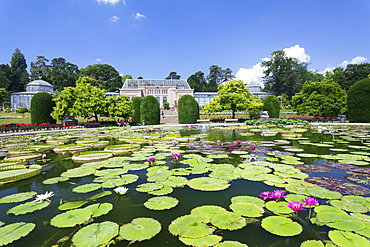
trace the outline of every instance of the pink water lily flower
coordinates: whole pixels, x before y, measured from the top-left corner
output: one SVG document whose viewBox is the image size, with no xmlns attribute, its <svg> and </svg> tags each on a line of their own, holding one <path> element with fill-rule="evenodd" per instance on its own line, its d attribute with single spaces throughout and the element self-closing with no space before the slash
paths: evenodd
<svg viewBox="0 0 370 247">
<path fill-rule="evenodd" d="M 300 202 L 296 201 L 293 201 L 289 202 L 287 206 L 295 212 L 297 211 L 306 210 L 304 207 L 304 204 Z"/>
<path fill-rule="evenodd" d="M 173 153 L 172 152 L 171 157 L 177 159 L 178 160 L 181 156 L 181 154 L 179 153 Z"/>
<path fill-rule="evenodd" d="M 152 157 L 150 158 L 148 158 L 147 161 L 151 163 L 156 161 L 156 158 Z"/>
<path fill-rule="evenodd" d="M 306 205 L 304 205 L 305 207 L 318 206 L 319 204 L 319 202 L 315 199 L 311 197 L 307 197 L 303 199 L 302 202 Z"/>
<path fill-rule="evenodd" d="M 237 141 L 235 142 L 239 145 L 242 144 L 242 141 Z"/>
<path fill-rule="evenodd" d="M 228 146 L 232 149 L 235 148 L 235 145 L 232 144 Z"/>
<path fill-rule="evenodd" d="M 266 200 L 270 198 L 271 198 L 272 194 L 272 192 L 266 191 L 261 193 L 260 192 L 259 197 L 260 197 L 264 200 Z"/>
<path fill-rule="evenodd" d="M 279 201 L 280 198 L 286 198 L 285 193 L 285 191 L 281 190 L 274 190 L 273 194 L 272 192 L 272 197 L 270 197 L 276 199 L 276 201 Z"/>
</svg>

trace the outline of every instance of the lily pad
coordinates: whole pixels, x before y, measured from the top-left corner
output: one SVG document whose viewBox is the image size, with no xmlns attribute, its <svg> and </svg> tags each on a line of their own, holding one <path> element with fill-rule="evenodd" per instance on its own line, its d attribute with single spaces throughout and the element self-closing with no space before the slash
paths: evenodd
<svg viewBox="0 0 370 247">
<path fill-rule="evenodd" d="M 62 204 L 57 208 L 60 210 L 69 210 L 79 208 L 81 207 L 87 203 L 89 202 L 87 201 L 76 201 L 74 202 L 67 202 Z"/>
<path fill-rule="evenodd" d="M 338 246 L 341 247 L 356 246 L 360 247 L 365 246 L 370 246 L 370 241 L 363 237 L 357 234 L 346 231 L 331 230 L 328 234 L 329 238 Z"/>
<path fill-rule="evenodd" d="M 70 178 L 66 177 L 52 177 L 54 178 L 50 178 L 43 181 L 43 184 L 55 184 L 59 182 L 67 181 Z"/>
<path fill-rule="evenodd" d="M 265 202 L 261 199 L 257 197 L 251 196 L 236 196 L 231 198 L 231 202 L 234 203 L 240 202 L 251 203 L 255 204 L 261 207 L 264 207 Z"/>
<path fill-rule="evenodd" d="M 207 235 L 207 236 L 199 238 L 186 238 L 180 237 L 179 240 L 185 244 L 187 245 L 194 246 L 203 246 L 201 247 L 213 246 L 218 243 L 222 240 L 222 237 L 217 235 Z"/>
<path fill-rule="evenodd" d="M 48 201 L 39 202 L 37 201 L 32 201 L 22 204 L 21 204 L 9 209 L 7 212 L 8 215 L 21 215 L 37 211 L 42 209 L 50 205 L 50 202 Z"/>
<path fill-rule="evenodd" d="M 238 214 L 237 213 L 229 212 L 225 211 L 227 212 L 221 212 L 215 215 L 211 218 L 211 224 L 221 229 L 234 230 L 243 228 L 246 224 L 246 219 L 242 217 Z"/>
<path fill-rule="evenodd" d="M 113 205 L 110 203 L 97 203 L 88 206 L 84 208 L 92 211 L 92 218 L 96 218 L 109 213 L 113 208 Z"/>
<path fill-rule="evenodd" d="M 283 201 L 279 202 L 273 201 L 268 201 L 270 202 L 266 202 L 266 204 L 265 204 L 267 209 L 276 214 L 288 214 L 292 213 L 292 211 L 288 206 L 287 208 L 287 203 Z"/>
<path fill-rule="evenodd" d="M 239 214 L 243 216 L 250 217 L 259 217 L 263 215 L 264 211 L 264 209 L 256 204 L 244 202 L 235 202 L 237 203 L 233 203 L 230 205 L 230 209 L 232 209 L 232 211 Z"/>
<path fill-rule="evenodd" d="M 162 184 L 156 183 L 145 183 L 143 184 L 139 184 L 141 185 L 137 186 L 136 190 L 140 192 L 149 192 L 162 189 L 164 186 Z"/>
<path fill-rule="evenodd" d="M 328 172 L 332 170 L 329 168 L 317 165 L 293 165 L 295 168 L 309 172 Z"/>
<path fill-rule="evenodd" d="M 134 218 L 131 223 L 125 224 L 120 227 L 120 229 L 119 233 L 122 238 L 129 241 L 141 241 L 151 239 L 161 231 L 161 225 L 157 220 L 150 218 Z"/>
<path fill-rule="evenodd" d="M 23 193 L 18 193 L 9 195 L 1 198 L 0 201 L 0 203 L 12 203 L 25 201 L 34 197 L 37 193 L 38 192 L 21 192 Z"/>
<path fill-rule="evenodd" d="M 302 242 L 300 246 L 301 247 L 324 247 L 324 245 L 321 241 L 317 240 L 307 240 L 303 242 Z"/>
<path fill-rule="evenodd" d="M 113 193 L 110 191 L 104 191 L 102 192 L 97 194 L 89 198 L 90 200 L 94 200 L 99 198 L 111 195 Z"/>
<path fill-rule="evenodd" d="M 214 246 L 216 247 L 248 247 L 248 245 L 240 243 L 241 242 L 233 241 L 224 241 L 216 245 Z"/>
<path fill-rule="evenodd" d="M 179 235 L 180 237 L 191 238 L 199 238 L 212 234 L 215 229 L 209 226 L 205 223 L 203 223 L 208 221 L 208 217 L 200 215 L 196 215 L 190 214 L 192 215 L 188 215 L 182 216 L 178 218 L 171 222 L 169 226 L 169 232 L 174 235 Z"/>
<path fill-rule="evenodd" d="M 204 177 L 199 177 L 201 178 L 196 178 L 189 180 L 187 185 L 191 188 L 196 190 L 207 191 L 218 191 L 227 189 L 230 185 L 226 180 L 223 180 L 214 178 Z"/>
<path fill-rule="evenodd" d="M 149 194 L 158 196 L 165 195 L 169 194 L 173 192 L 173 188 L 169 186 L 163 186 L 163 188 L 158 190 L 150 191 L 146 192 Z"/>
<path fill-rule="evenodd" d="M 144 204 L 145 207 L 152 210 L 162 210 L 169 209 L 174 207 L 178 204 L 178 200 L 176 198 L 164 196 L 159 196 L 161 197 L 154 197 L 147 200 Z"/>
<path fill-rule="evenodd" d="M 280 236 L 285 236 L 285 237 L 289 236 L 293 236 L 297 235 L 301 233 L 303 229 L 301 225 L 296 222 L 294 222 L 289 218 L 284 217 L 280 216 L 270 216 L 268 217 L 263 219 L 262 222 L 261 226 L 267 231 L 273 234 Z"/>
<path fill-rule="evenodd" d="M 72 239 L 72 243 L 77 247 L 92 247 L 96 246 L 107 245 L 112 239 L 118 235 L 119 225 L 116 223 L 108 221 L 103 222 L 91 224 L 82 228 L 74 235 Z"/>
<path fill-rule="evenodd" d="M 26 236 L 35 228 L 36 224 L 32 223 L 18 222 L 19 223 L 15 223 L 0 227 L 0 237 L 1 235 L 0 242 L 0 246 L 8 245 L 9 244 L 25 236 Z"/>
<path fill-rule="evenodd" d="M 88 176 L 94 174 L 95 170 L 96 169 L 90 168 L 76 168 L 68 170 L 67 171 L 62 173 L 61 176 L 64 177 L 72 178 L 79 177 L 83 177 Z"/>
<path fill-rule="evenodd" d="M 91 210 L 84 208 L 82 209 L 76 209 L 72 210 L 59 214 L 55 216 L 51 219 L 50 224 L 54 226 L 59 228 L 74 227 L 74 226 L 82 224 L 88 220 L 89 220 L 93 213 Z"/>
<path fill-rule="evenodd" d="M 305 178 L 305 181 L 318 185 L 332 191 L 336 191 L 343 194 L 359 195 L 363 195 L 368 194 L 370 190 L 362 186 L 347 182 L 347 181 L 341 179 L 330 177 L 308 177 L 310 178 Z"/>
<path fill-rule="evenodd" d="M 101 188 L 101 184 L 95 183 L 88 183 L 90 184 L 86 184 L 78 186 L 72 189 L 73 192 L 78 193 L 87 193 L 93 191 L 94 191 Z"/>
</svg>

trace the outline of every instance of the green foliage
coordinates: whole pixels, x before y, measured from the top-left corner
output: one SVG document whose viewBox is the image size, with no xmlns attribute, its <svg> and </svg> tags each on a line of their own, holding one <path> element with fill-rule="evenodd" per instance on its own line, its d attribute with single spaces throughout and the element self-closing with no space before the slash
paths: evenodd
<svg viewBox="0 0 370 247">
<path fill-rule="evenodd" d="M 16 113 L 24 113 L 28 112 L 28 109 L 24 107 L 19 107 L 16 109 Z"/>
<path fill-rule="evenodd" d="M 177 80 L 181 78 L 181 76 L 176 73 L 178 72 L 170 72 L 169 75 L 164 79 L 177 79 Z"/>
<path fill-rule="evenodd" d="M 37 93 L 32 97 L 30 106 L 31 108 L 31 122 L 33 123 L 37 123 L 39 124 L 48 122 L 51 123 L 56 123 L 56 121 L 51 117 L 51 113 L 55 104 L 55 103 L 51 94 L 44 92 L 40 92 L 38 93 Z"/>
<path fill-rule="evenodd" d="M 326 77 L 332 79 L 339 84 L 342 88 L 343 89 L 348 92 L 349 88 L 355 83 L 360 80 L 365 79 L 367 78 L 370 73 L 370 63 L 363 63 L 361 64 L 349 64 L 348 63 L 347 68 L 344 69 L 340 67 L 335 68 L 332 72 L 328 72 L 326 73 Z"/>
<path fill-rule="evenodd" d="M 164 109 L 169 110 L 170 108 L 170 103 L 168 102 L 164 102 L 163 105 Z"/>
<path fill-rule="evenodd" d="M 337 83 L 330 79 L 325 79 L 319 82 L 306 81 L 301 91 L 293 97 L 293 104 L 298 114 L 302 115 L 306 114 L 312 116 L 322 116 L 331 117 L 336 116 L 346 111 L 346 92 L 340 88 L 340 87 Z"/>
<path fill-rule="evenodd" d="M 142 100 L 142 98 L 140 97 L 135 97 L 133 98 L 132 99 L 132 109 L 133 111 L 132 120 L 137 123 L 140 123 L 140 107 Z"/>
<path fill-rule="evenodd" d="M 0 88 L 0 105 L 1 105 L 5 102 L 9 95 L 7 90 L 4 88 Z"/>
<path fill-rule="evenodd" d="M 248 89 L 241 80 L 233 80 L 224 85 L 219 85 L 219 89 L 218 94 L 213 100 L 204 106 L 203 110 L 207 113 L 220 112 L 224 110 L 232 110 L 232 118 L 235 118 L 235 111 L 248 110 L 251 117 L 256 117 L 259 109 L 261 109 L 263 105 L 261 99 L 252 96 Z"/>
<path fill-rule="evenodd" d="M 263 102 L 263 109 L 264 111 L 268 111 L 269 117 L 274 118 L 279 118 L 280 110 L 280 103 L 279 99 L 275 96 L 274 95 L 270 95 L 265 98 Z"/>
<path fill-rule="evenodd" d="M 158 101 L 154 96 L 150 95 L 147 95 L 142 101 L 140 105 L 140 121 L 145 120 L 145 123 L 149 125 L 153 125 L 161 123 L 160 122 L 160 110 Z"/>
<path fill-rule="evenodd" d="M 36 62 L 31 62 L 30 77 L 31 80 L 33 80 L 41 79 L 45 80 L 47 75 L 48 75 L 50 69 L 50 65 L 46 65 L 48 64 L 46 63 L 50 61 L 44 56 L 37 56 L 37 58 Z"/>
<path fill-rule="evenodd" d="M 347 102 L 348 110 L 347 114 L 350 122 L 366 123 L 370 122 L 370 78 L 369 78 L 358 81 L 353 85 L 349 89 Z"/>
<path fill-rule="evenodd" d="M 132 103 L 128 98 L 127 96 L 120 96 L 118 97 L 110 97 L 106 99 L 106 110 L 105 115 L 108 115 L 108 117 L 115 120 L 120 120 L 118 119 L 122 118 L 126 119 L 130 117 L 132 112 Z"/>
<path fill-rule="evenodd" d="M 279 118 L 281 119 L 265 120 L 249 120 L 245 121 L 245 124 L 248 125 L 274 125 L 278 126 L 289 125 L 306 125 L 310 122 L 304 120 L 296 119 L 291 119 Z"/>
<path fill-rule="evenodd" d="M 10 69 L 11 74 L 10 83 L 8 90 L 9 91 L 16 91 L 14 92 L 24 91 L 26 83 L 29 81 L 28 73 L 26 69 L 27 69 L 27 65 L 26 60 L 24 56 L 19 49 L 15 49 L 15 51 L 12 56 L 10 63 L 11 64 Z"/>
<path fill-rule="evenodd" d="M 92 85 L 97 87 L 101 89 L 104 89 L 108 91 L 112 91 L 122 87 L 122 83 L 121 78 L 117 70 L 113 67 L 107 64 L 94 64 L 80 70 L 80 76 L 87 76 L 95 79 L 95 81 L 91 82 Z"/>
<path fill-rule="evenodd" d="M 189 95 L 183 95 L 178 101 L 178 120 L 179 124 L 189 124 L 196 123 L 197 119 L 199 119 L 199 107 L 198 103 L 194 98 L 193 96 Z"/>
</svg>

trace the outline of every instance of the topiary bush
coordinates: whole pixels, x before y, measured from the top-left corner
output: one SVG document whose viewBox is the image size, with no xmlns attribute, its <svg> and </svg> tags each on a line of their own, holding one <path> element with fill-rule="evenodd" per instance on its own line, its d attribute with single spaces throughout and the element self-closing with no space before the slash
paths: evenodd
<svg viewBox="0 0 370 247">
<path fill-rule="evenodd" d="M 148 95 L 142 99 L 140 106 L 140 119 L 141 123 L 144 119 L 145 120 L 145 124 L 152 125 L 159 124 L 160 122 L 160 109 L 158 101 L 154 96 L 150 95 Z"/>
<path fill-rule="evenodd" d="M 132 107 L 133 111 L 132 120 L 133 122 L 140 123 L 140 107 L 142 100 L 142 98 L 140 97 L 135 97 L 133 98 L 132 99 Z"/>
<path fill-rule="evenodd" d="M 266 97 L 263 102 L 263 111 L 268 111 L 269 117 L 272 118 L 279 118 L 280 110 L 280 103 L 279 99 L 275 96 L 274 95 L 270 95 Z"/>
<path fill-rule="evenodd" d="M 38 93 L 37 93 L 32 97 L 30 106 L 31 108 L 31 122 L 33 123 L 37 123 L 39 124 L 48 122 L 54 124 L 56 123 L 56 120 L 51 117 L 51 113 L 55 104 L 55 102 L 51 99 L 53 98 L 51 94 L 44 92 L 40 92 Z"/>
<path fill-rule="evenodd" d="M 348 92 L 347 103 L 348 111 L 347 109 L 348 120 L 353 123 L 366 123 L 370 122 L 370 77 L 359 81 L 352 85 Z"/>
<path fill-rule="evenodd" d="M 197 101 L 195 100 L 193 96 L 189 95 L 183 95 L 178 101 L 178 122 L 181 124 L 189 124 L 196 123 L 197 119 L 199 119 L 199 106 Z"/>
</svg>

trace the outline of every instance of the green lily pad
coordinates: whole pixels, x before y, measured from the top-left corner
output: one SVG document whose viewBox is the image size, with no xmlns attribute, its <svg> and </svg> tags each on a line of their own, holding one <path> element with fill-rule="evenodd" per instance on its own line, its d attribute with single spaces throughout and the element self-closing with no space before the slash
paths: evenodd
<svg viewBox="0 0 370 247">
<path fill-rule="evenodd" d="M 82 228 L 73 236 L 72 241 L 73 245 L 77 247 L 91 247 L 96 246 L 107 245 L 112 239 L 118 235 L 119 225 L 116 223 L 108 221 L 103 222 L 91 224 Z"/>
<path fill-rule="evenodd" d="M 0 201 L 0 203 L 12 203 L 25 201 L 34 197 L 37 193 L 38 192 L 21 192 L 23 193 L 18 193 L 9 195 L 1 198 Z"/>
<path fill-rule="evenodd" d="M 233 241 L 224 241 L 216 245 L 214 246 L 216 247 L 248 247 L 248 245 L 240 243 L 241 242 Z"/>
<path fill-rule="evenodd" d="M 231 202 L 234 203 L 240 202 L 251 203 L 255 204 L 261 207 L 263 207 L 265 203 L 262 199 L 257 197 L 251 196 L 235 196 L 231 198 Z"/>
<path fill-rule="evenodd" d="M 287 208 L 287 203 L 283 201 L 278 202 L 274 201 L 269 201 L 268 203 L 267 201 L 265 205 L 267 209 L 276 214 L 288 214 L 292 213 L 292 211 L 288 206 Z"/>
<path fill-rule="evenodd" d="M 233 203 L 230 205 L 230 209 L 234 212 L 239 214 L 243 216 L 250 217 L 259 217 L 263 215 L 264 211 L 264 209 L 258 205 L 253 203 L 241 202 L 235 202 L 237 203 Z"/>
<path fill-rule="evenodd" d="M 199 238 L 212 234 L 215 229 L 209 226 L 205 223 L 203 222 L 207 222 L 208 218 L 208 217 L 200 215 L 195 215 L 191 214 L 193 215 L 188 215 L 182 216 L 172 221 L 168 228 L 170 233 L 174 235 L 179 235 L 180 237 L 191 238 Z"/>
<path fill-rule="evenodd" d="M 131 223 L 125 224 L 120 227 L 120 229 L 119 233 L 122 238 L 129 241 L 141 241 L 151 239 L 161 231 L 161 225 L 157 220 L 150 218 L 136 218 L 131 221 Z"/>
<path fill-rule="evenodd" d="M 303 229 L 301 225 L 296 222 L 294 222 L 289 218 L 284 217 L 280 216 L 270 216 L 268 217 L 263 219 L 262 222 L 261 226 L 267 231 L 273 234 L 280 236 L 285 236 L 285 237 L 289 236 L 293 236 L 297 235 L 301 233 Z"/>
<path fill-rule="evenodd" d="M 202 177 L 198 177 L 200 178 L 196 178 L 189 180 L 187 185 L 191 188 L 196 190 L 207 191 L 218 191 L 227 189 L 230 185 L 226 180 L 216 179 L 217 178 Z"/>
<path fill-rule="evenodd" d="M 87 209 L 91 210 L 93 214 L 92 213 L 92 218 L 96 218 L 109 213 L 113 208 L 113 205 L 110 203 L 97 203 L 88 206 L 84 208 Z"/>
<path fill-rule="evenodd" d="M 365 213 L 369 211 L 369 208 L 363 204 L 362 203 L 350 200 L 345 200 L 341 199 L 343 200 L 331 200 L 330 203 L 332 206 L 340 208 L 346 211 L 353 212 L 361 213 Z"/>
<path fill-rule="evenodd" d="M 111 169 L 98 170 L 93 174 L 96 176 L 112 176 L 121 175 L 127 173 L 128 169 L 124 168 L 115 168 Z"/>
<path fill-rule="evenodd" d="M 128 184 L 136 182 L 139 178 L 139 176 L 135 174 L 125 174 L 120 176 L 122 177 L 121 178 L 125 180 L 125 184 Z"/>
<path fill-rule="evenodd" d="M 67 181 L 70 178 L 66 177 L 52 177 L 54 178 L 50 178 L 43 181 L 43 184 L 55 184 L 59 182 Z"/>
<path fill-rule="evenodd" d="M 7 212 L 8 216 L 10 214 L 17 215 L 21 215 L 37 211 L 42 209 L 50 205 L 50 202 L 48 201 L 39 202 L 37 201 L 32 201 L 22 204 L 21 204 L 9 209 Z"/>
<path fill-rule="evenodd" d="M 95 173 L 95 169 L 91 168 L 75 168 L 73 169 L 67 170 L 67 171 L 62 173 L 61 176 L 64 177 L 72 178 L 79 177 L 83 177 L 91 175 Z"/>
<path fill-rule="evenodd" d="M 74 202 L 67 202 L 62 204 L 57 208 L 60 210 L 69 210 L 79 208 L 81 207 L 87 203 L 89 202 L 87 201 L 76 201 Z"/>
<path fill-rule="evenodd" d="M 163 186 L 163 188 L 158 190 L 150 191 L 146 192 L 149 194 L 158 196 L 165 195 L 169 194 L 173 192 L 173 188 L 169 186 Z"/>
<path fill-rule="evenodd" d="M 246 219 L 240 216 L 239 214 L 231 212 L 220 212 L 212 217 L 211 220 L 211 224 L 221 229 L 234 230 L 243 228 L 246 224 Z"/>
<path fill-rule="evenodd" d="M 126 180 L 121 178 L 114 178 L 103 182 L 101 186 L 104 188 L 113 188 L 122 186 L 126 184 Z"/>
<path fill-rule="evenodd" d="M 317 240 L 307 240 L 303 242 L 302 242 L 300 246 L 301 247 L 324 247 L 324 245 L 321 241 Z"/>
<path fill-rule="evenodd" d="M 169 176 L 167 179 L 162 182 L 160 182 L 164 185 L 172 187 L 182 187 L 186 185 L 188 181 L 185 177 L 173 176 Z"/>
<path fill-rule="evenodd" d="M 145 207 L 152 210 L 162 210 L 169 209 L 174 207 L 178 204 L 178 200 L 176 198 L 164 196 L 159 196 L 161 197 L 154 197 L 147 200 L 144 204 Z"/>
<path fill-rule="evenodd" d="M 370 246 L 370 241 L 363 237 L 357 234 L 346 231 L 331 230 L 328 234 L 329 238 L 338 246 L 341 247 L 356 246 L 361 247 L 366 246 Z"/>
<path fill-rule="evenodd" d="M 59 228 L 74 227 L 74 226 L 82 224 L 88 220 L 89 220 L 92 215 L 93 214 L 91 210 L 84 208 L 82 209 L 76 209 L 64 212 L 55 216 L 51 219 L 50 224 L 54 226 Z"/>
<path fill-rule="evenodd" d="M 97 194 L 89 198 L 90 200 L 94 200 L 99 198 L 111 195 L 113 193 L 110 191 L 104 191 L 102 192 Z"/>
<path fill-rule="evenodd" d="M 94 191 L 101 188 L 101 184 L 95 183 L 88 183 L 90 184 L 86 184 L 78 186 L 72 189 L 73 192 L 78 193 L 87 193 L 93 191 Z"/>
<path fill-rule="evenodd" d="M 207 235 L 207 236 L 199 238 L 186 238 L 180 237 L 179 240 L 185 244 L 191 246 L 203 246 L 201 247 L 213 246 L 218 243 L 222 240 L 222 237 L 217 235 Z"/>
<path fill-rule="evenodd" d="M 226 212 L 227 210 L 224 208 L 219 206 L 213 205 L 204 205 L 192 209 L 191 212 L 191 214 L 200 215 L 208 218 L 208 222 L 207 220 L 208 223 L 212 217 L 217 214 L 222 212 Z"/>
<path fill-rule="evenodd" d="M 0 246 L 4 246 L 9 244 L 25 236 L 26 236 L 35 228 L 36 224 L 32 223 L 18 222 L 19 223 L 15 223 L 0 227 L 0 237 L 1 235 L 0 242 Z"/>
<path fill-rule="evenodd" d="M 329 190 L 318 186 L 314 186 L 314 187 L 307 188 L 307 192 L 313 197 L 315 197 L 325 199 L 338 199 L 342 197 L 342 194 L 338 192 Z"/>
<path fill-rule="evenodd" d="M 139 184 L 141 185 L 137 186 L 136 190 L 140 192 L 149 192 L 162 189 L 164 186 L 162 184 L 156 183 L 145 183 L 143 184 Z"/>
</svg>

